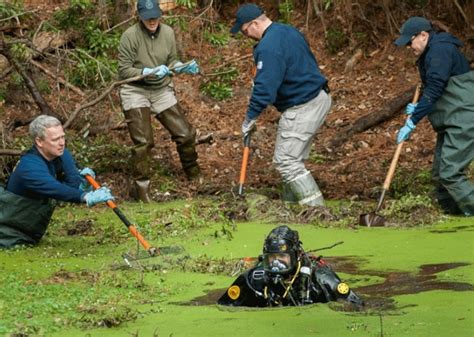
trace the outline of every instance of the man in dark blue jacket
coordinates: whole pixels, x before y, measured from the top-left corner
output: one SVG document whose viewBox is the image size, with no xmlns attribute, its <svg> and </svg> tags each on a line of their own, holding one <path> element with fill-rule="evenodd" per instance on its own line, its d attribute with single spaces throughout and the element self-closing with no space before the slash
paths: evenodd
<svg viewBox="0 0 474 337">
<path fill-rule="evenodd" d="M 45 232 L 55 207 L 55 200 L 79 203 L 84 202 L 90 207 L 98 203 L 114 199 L 109 189 L 103 187 L 94 191 L 85 179 L 85 175 L 96 176 L 89 167 L 79 171 L 70 152 L 65 147 L 65 134 L 60 121 L 51 116 L 41 115 L 30 123 L 30 134 L 34 143 L 31 149 L 23 155 L 9 178 L 6 189 L 0 186 L 0 248 L 9 248 L 21 244 L 37 244 Z"/>
<path fill-rule="evenodd" d="M 283 198 L 287 201 L 293 201 L 311 206 L 324 205 L 323 196 L 310 172 L 305 168 L 304 160 L 308 158 L 313 138 L 316 132 L 323 122 L 331 107 L 331 99 L 328 94 L 327 80 L 319 70 L 318 64 L 310 48 L 303 35 L 293 27 L 278 23 L 273 23 L 264 13 L 262 9 L 254 4 L 245 4 L 238 9 L 235 23 L 230 32 L 234 34 L 240 31 L 246 36 L 258 41 L 253 53 L 256 66 L 256 72 L 253 89 L 245 119 L 242 125 L 242 133 L 246 136 L 253 128 L 258 117 L 268 105 L 274 105 L 282 114 L 279 123 L 273 161 L 283 180 Z"/>
<path fill-rule="evenodd" d="M 437 134 L 437 138 L 432 172 L 433 178 L 437 184 L 436 189 L 438 202 L 447 213 L 474 216 L 474 185 L 467 177 L 465 172 L 474 158 L 474 72 L 470 69 L 468 61 L 458 49 L 463 45 L 457 38 L 446 32 L 437 32 L 429 21 L 421 17 L 412 17 L 403 24 L 400 37 L 395 41 L 395 45 L 402 46 L 409 45 L 418 57 L 417 64 L 424 87 L 422 96 L 417 104 L 409 104 L 406 109 L 406 113 L 410 116 L 399 132 L 397 138 L 398 143 L 407 140 L 419 121 L 427 116 Z"/>
</svg>

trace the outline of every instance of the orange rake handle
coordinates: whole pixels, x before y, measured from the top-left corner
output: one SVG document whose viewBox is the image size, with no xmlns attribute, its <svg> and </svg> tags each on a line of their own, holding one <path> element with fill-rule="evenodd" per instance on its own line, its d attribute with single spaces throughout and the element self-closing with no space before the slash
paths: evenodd
<svg viewBox="0 0 474 337">
<path fill-rule="evenodd" d="M 117 206 L 112 200 L 108 200 L 106 203 L 114 212 L 127 227 L 129 231 L 140 243 L 149 254 L 153 256 L 157 254 L 157 249 L 151 246 L 149 242 L 139 233 L 135 225 L 132 224 L 125 216 Z M 91 185 L 94 189 L 98 189 L 102 186 L 90 175 L 86 175 L 85 178 Z"/>
<path fill-rule="evenodd" d="M 241 195 L 243 194 L 243 186 L 245 181 L 249 155 L 250 151 L 250 139 L 251 133 L 248 133 L 244 138 L 244 147 L 242 161 L 240 174 L 239 181 L 239 185 L 238 194 Z"/>
</svg>

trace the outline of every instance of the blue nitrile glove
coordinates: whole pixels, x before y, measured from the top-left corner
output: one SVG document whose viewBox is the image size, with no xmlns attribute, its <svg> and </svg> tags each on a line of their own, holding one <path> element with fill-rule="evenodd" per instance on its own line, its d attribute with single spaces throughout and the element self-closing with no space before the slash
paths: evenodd
<svg viewBox="0 0 474 337">
<path fill-rule="evenodd" d="M 88 207 L 91 207 L 98 203 L 105 202 L 109 200 L 113 200 L 114 198 L 109 188 L 105 187 L 100 187 L 99 189 L 86 193 L 83 197 L 83 199 L 86 203 Z"/>
<path fill-rule="evenodd" d="M 411 133 L 416 127 L 414 123 L 412 121 L 410 117 L 406 122 L 404 126 L 399 130 L 397 137 L 397 144 L 399 144 L 404 141 L 405 141 L 409 138 Z"/>
<path fill-rule="evenodd" d="M 189 64 L 183 65 L 183 63 L 179 61 L 174 65 L 174 71 L 177 73 L 196 74 L 198 74 L 200 70 L 198 65 L 196 61 L 194 60 L 192 60 Z"/>
<path fill-rule="evenodd" d="M 171 74 L 170 70 L 169 69 L 166 65 L 161 65 L 154 68 L 143 68 L 142 73 L 144 75 L 149 75 L 153 74 L 159 78 L 162 78 L 167 75 Z"/>
<path fill-rule="evenodd" d="M 405 113 L 408 115 L 412 115 L 414 112 L 416 108 L 418 103 L 409 103 L 406 107 Z"/>
<path fill-rule="evenodd" d="M 256 121 L 255 119 L 250 119 L 247 117 L 246 117 L 243 122 L 242 125 L 241 130 L 244 137 L 250 132 L 251 132 L 254 127 L 255 127 Z"/>
<path fill-rule="evenodd" d="M 81 191 L 85 192 L 89 192 L 92 190 L 92 186 L 89 183 L 85 178 L 86 175 L 89 175 L 93 177 L 94 178 L 96 177 L 95 172 L 91 169 L 87 167 L 86 167 L 79 172 L 79 173 L 81 177 L 81 182 L 79 188 Z"/>
</svg>

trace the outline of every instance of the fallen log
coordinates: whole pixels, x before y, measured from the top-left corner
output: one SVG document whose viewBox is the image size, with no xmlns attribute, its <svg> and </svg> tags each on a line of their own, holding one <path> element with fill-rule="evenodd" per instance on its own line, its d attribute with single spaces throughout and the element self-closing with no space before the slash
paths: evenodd
<svg viewBox="0 0 474 337">
<path fill-rule="evenodd" d="M 369 129 L 393 117 L 412 100 L 413 94 L 416 88 L 416 85 L 407 90 L 397 97 L 386 104 L 380 109 L 363 116 L 358 119 L 349 127 L 344 130 L 339 131 L 335 137 L 330 141 L 329 145 L 332 149 L 338 147 L 350 139 L 353 135 Z"/>
</svg>

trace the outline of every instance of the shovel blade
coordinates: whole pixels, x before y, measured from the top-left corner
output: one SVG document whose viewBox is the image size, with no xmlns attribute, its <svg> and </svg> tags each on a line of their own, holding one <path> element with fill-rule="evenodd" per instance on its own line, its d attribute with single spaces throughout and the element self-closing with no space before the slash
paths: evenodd
<svg viewBox="0 0 474 337">
<path fill-rule="evenodd" d="M 375 213 L 367 213 L 369 214 L 364 214 L 360 215 L 359 220 L 359 225 L 361 226 L 374 227 L 383 227 L 385 223 L 385 218 Z"/>
</svg>

